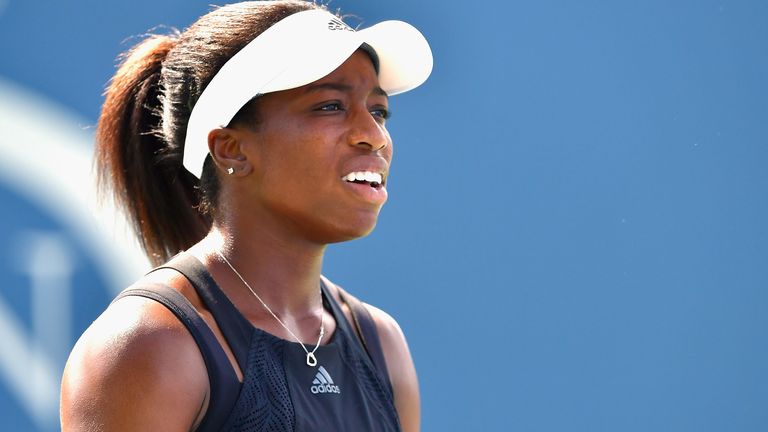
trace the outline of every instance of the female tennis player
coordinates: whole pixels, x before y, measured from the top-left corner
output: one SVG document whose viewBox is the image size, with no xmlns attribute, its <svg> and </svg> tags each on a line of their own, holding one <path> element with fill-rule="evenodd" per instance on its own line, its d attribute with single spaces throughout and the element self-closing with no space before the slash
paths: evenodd
<svg viewBox="0 0 768 432">
<path fill-rule="evenodd" d="M 129 51 L 109 85 L 97 130 L 96 160 L 101 182 L 125 211 L 155 269 L 119 295 L 82 336 L 70 355 L 62 381 L 61 420 L 64 431 L 419 431 L 420 408 L 416 374 L 406 341 L 397 323 L 388 314 L 359 301 L 320 275 L 326 245 L 366 236 L 374 227 L 386 197 L 393 145 L 386 128 L 389 97 L 421 85 L 432 71 L 432 57 L 428 44 L 416 29 L 400 21 L 386 21 L 362 30 L 353 29 L 323 7 L 303 0 L 242 2 L 213 10 L 182 33 L 148 38 Z M 373 252 L 350 265 L 366 265 L 374 273 L 380 256 Z"/>
</svg>

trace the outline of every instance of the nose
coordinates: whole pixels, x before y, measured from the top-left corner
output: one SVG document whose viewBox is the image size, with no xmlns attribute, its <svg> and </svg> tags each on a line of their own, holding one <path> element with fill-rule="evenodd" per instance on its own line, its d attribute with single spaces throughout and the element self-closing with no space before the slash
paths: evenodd
<svg viewBox="0 0 768 432">
<path fill-rule="evenodd" d="M 388 132 L 382 121 L 377 119 L 365 108 L 355 109 L 350 118 L 350 127 L 348 133 L 348 143 L 353 146 L 366 148 L 373 152 L 381 151 L 392 143 Z"/>
</svg>

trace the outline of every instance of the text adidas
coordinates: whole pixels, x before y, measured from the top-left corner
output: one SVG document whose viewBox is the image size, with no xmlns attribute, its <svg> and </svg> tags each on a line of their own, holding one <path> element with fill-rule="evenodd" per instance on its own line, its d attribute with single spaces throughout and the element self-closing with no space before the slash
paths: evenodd
<svg viewBox="0 0 768 432">
<path fill-rule="evenodd" d="M 339 386 L 334 384 L 334 382 L 327 370 L 322 366 L 320 366 L 309 390 L 314 394 L 324 394 L 331 393 L 340 394 L 341 392 Z"/>
<path fill-rule="evenodd" d="M 325 384 L 323 385 L 313 385 L 309 388 L 313 394 L 324 393 L 335 393 L 340 394 L 339 386 L 330 384 Z"/>
</svg>

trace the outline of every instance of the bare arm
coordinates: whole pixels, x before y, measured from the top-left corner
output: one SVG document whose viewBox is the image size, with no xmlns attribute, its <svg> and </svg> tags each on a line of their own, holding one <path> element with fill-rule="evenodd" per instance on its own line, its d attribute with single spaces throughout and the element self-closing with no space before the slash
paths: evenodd
<svg viewBox="0 0 768 432">
<path fill-rule="evenodd" d="M 381 310 L 369 305 L 365 304 L 373 316 L 379 335 L 395 397 L 395 405 L 399 415 L 402 428 L 404 432 L 418 432 L 420 428 L 420 402 L 418 381 L 414 364 L 404 335 L 400 327 L 392 317 Z"/>
<path fill-rule="evenodd" d="M 62 431 L 128 431 L 143 430 L 190 431 L 198 424 L 206 408 L 209 385 L 204 362 L 195 342 L 182 323 L 164 307 L 149 300 L 129 297 L 120 300 L 111 306 L 93 323 L 76 344 L 67 363 L 62 381 L 61 408 Z"/>
</svg>

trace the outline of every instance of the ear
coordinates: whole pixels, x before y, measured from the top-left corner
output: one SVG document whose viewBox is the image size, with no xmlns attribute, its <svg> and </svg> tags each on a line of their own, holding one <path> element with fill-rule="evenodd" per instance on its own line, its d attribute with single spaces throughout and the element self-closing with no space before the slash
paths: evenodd
<svg viewBox="0 0 768 432">
<path fill-rule="evenodd" d="M 208 135 L 208 143 L 209 151 L 220 175 L 223 176 L 241 176 L 249 174 L 252 171 L 253 167 L 243 149 L 243 138 L 241 131 L 229 128 L 219 128 L 210 131 Z"/>
</svg>

